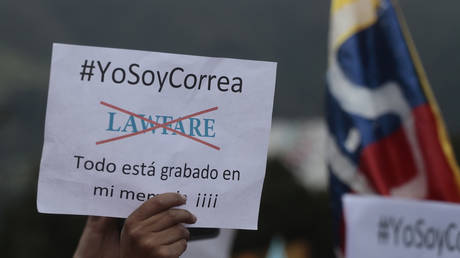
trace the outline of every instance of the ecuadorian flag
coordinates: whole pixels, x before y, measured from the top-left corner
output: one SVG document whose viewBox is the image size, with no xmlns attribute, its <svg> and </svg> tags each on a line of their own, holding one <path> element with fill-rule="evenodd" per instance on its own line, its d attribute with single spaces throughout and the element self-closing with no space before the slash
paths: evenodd
<svg viewBox="0 0 460 258">
<path fill-rule="evenodd" d="M 390 0 L 333 0 L 331 8 L 330 36 L 326 99 L 329 136 L 328 145 L 328 166 L 330 173 L 330 188 L 333 205 L 338 245 L 343 253 L 344 241 L 344 231 L 341 198 L 344 193 L 375 194 L 456 202 L 460 202 L 460 175 L 439 110 L 409 34 L 401 17 Z"/>
</svg>

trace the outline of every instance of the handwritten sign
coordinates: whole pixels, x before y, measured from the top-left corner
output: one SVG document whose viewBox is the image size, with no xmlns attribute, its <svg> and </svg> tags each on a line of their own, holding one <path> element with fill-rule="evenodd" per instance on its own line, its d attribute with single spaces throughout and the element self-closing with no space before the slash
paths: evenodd
<svg viewBox="0 0 460 258">
<path fill-rule="evenodd" d="M 51 213 L 126 217 L 145 200 L 163 192 L 178 192 L 188 197 L 185 207 L 198 217 L 197 227 L 208 227 L 256 229 L 260 199 L 264 177 L 269 134 L 270 130 L 276 73 L 276 63 L 233 59 L 204 57 L 162 53 L 60 44 L 53 44 L 53 50 L 45 130 L 45 137 L 39 179 L 37 206 L 40 212 Z"/>
<path fill-rule="evenodd" d="M 460 256 L 460 210 L 460 205 L 429 201 L 422 201 L 376 197 L 348 195 L 344 197 L 346 229 L 346 258 L 386 258 L 390 257 L 399 258 L 430 258 L 434 257 L 451 258 Z"/>
</svg>

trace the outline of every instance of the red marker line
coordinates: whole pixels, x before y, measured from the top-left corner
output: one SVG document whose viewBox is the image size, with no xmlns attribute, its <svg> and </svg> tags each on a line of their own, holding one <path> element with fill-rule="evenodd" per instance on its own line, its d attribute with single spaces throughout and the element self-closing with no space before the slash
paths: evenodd
<svg viewBox="0 0 460 258">
<path fill-rule="evenodd" d="M 219 107 L 215 107 L 198 112 L 189 115 L 161 124 L 124 109 L 102 101 L 100 103 L 108 107 L 143 120 L 152 124 L 155 124 L 155 126 L 144 130 L 133 133 L 128 134 L 112 138 L 96 142 L 96 145 L 102 144 L 126 138 L 144 133 L 160 128 L 164 128 L 175 133 L 213 148 L 217 150 L 221 148 L 212 144 L 197 138 L 186 134 L 171 128 L 167 125 L 180 121 L 196 116 L 213 111 L 217 110 Z"/>
</svg>

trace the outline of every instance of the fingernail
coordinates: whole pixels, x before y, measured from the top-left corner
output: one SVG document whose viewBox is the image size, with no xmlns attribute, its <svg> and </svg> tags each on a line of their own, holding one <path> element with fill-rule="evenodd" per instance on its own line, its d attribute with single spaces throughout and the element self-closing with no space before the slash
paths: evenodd
<svg viewBox="0 0 460 258">
<path fill-rule="evenodd" d="M 196 216 L 192 214 L 193 218 L 193 222 L 194 224 L 197 220 L 197 217 Z"/>
<path fill-rule="evenodd" d="M 183 200 L 184 203 L 186 203 L 187 199 L 184 195 L 180 195 L 182 200 Z"/>
</svg>

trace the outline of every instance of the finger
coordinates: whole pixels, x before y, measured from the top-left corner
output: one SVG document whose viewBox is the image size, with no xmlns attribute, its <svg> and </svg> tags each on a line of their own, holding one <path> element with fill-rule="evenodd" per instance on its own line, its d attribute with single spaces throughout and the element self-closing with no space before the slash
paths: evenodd
<svg viewBox="0 0 460 258">
<path fill-rule="evenodd" d="M 156 214 L 173 207 L 185 204 L 186 200 L 182 195 L 175 193 L 164 193 L 156 196 L 146 201 L 131 214 L 128 218 L 130 220 L 143 220 Z"/>
<path fill-rule="evenodd" d="M 151 217 L 147 219 L 142 222 L 142 227 L 148 231 L 157 232 L 164 230 L 173 226 L 180 223 L 192 224 L 196 222 L 197 218 L 191 213 L 187 210 L 181 209 L 170 209 L 162 212 Z"/>
<path fill-rule="evenodd" d="M 183 254 L 187 247 L 187 241 L 184 239 L 182 239 L 169 245 L 166 245 L 162 246 L 155 252 L 153 257 L 178 257 L 182 254 Z"/>
<path fill-rule="evenodd" d="M 188 229 L 182 225 L 181 224 L 177 224 L 177 225 L 168 228 L 162 231 L 155 233 L 155 237 L 160 245 L 169 245 L 174 243 L 182 239 L 188 240 L 190 236 L 190 233 Z"/>
</svg>

